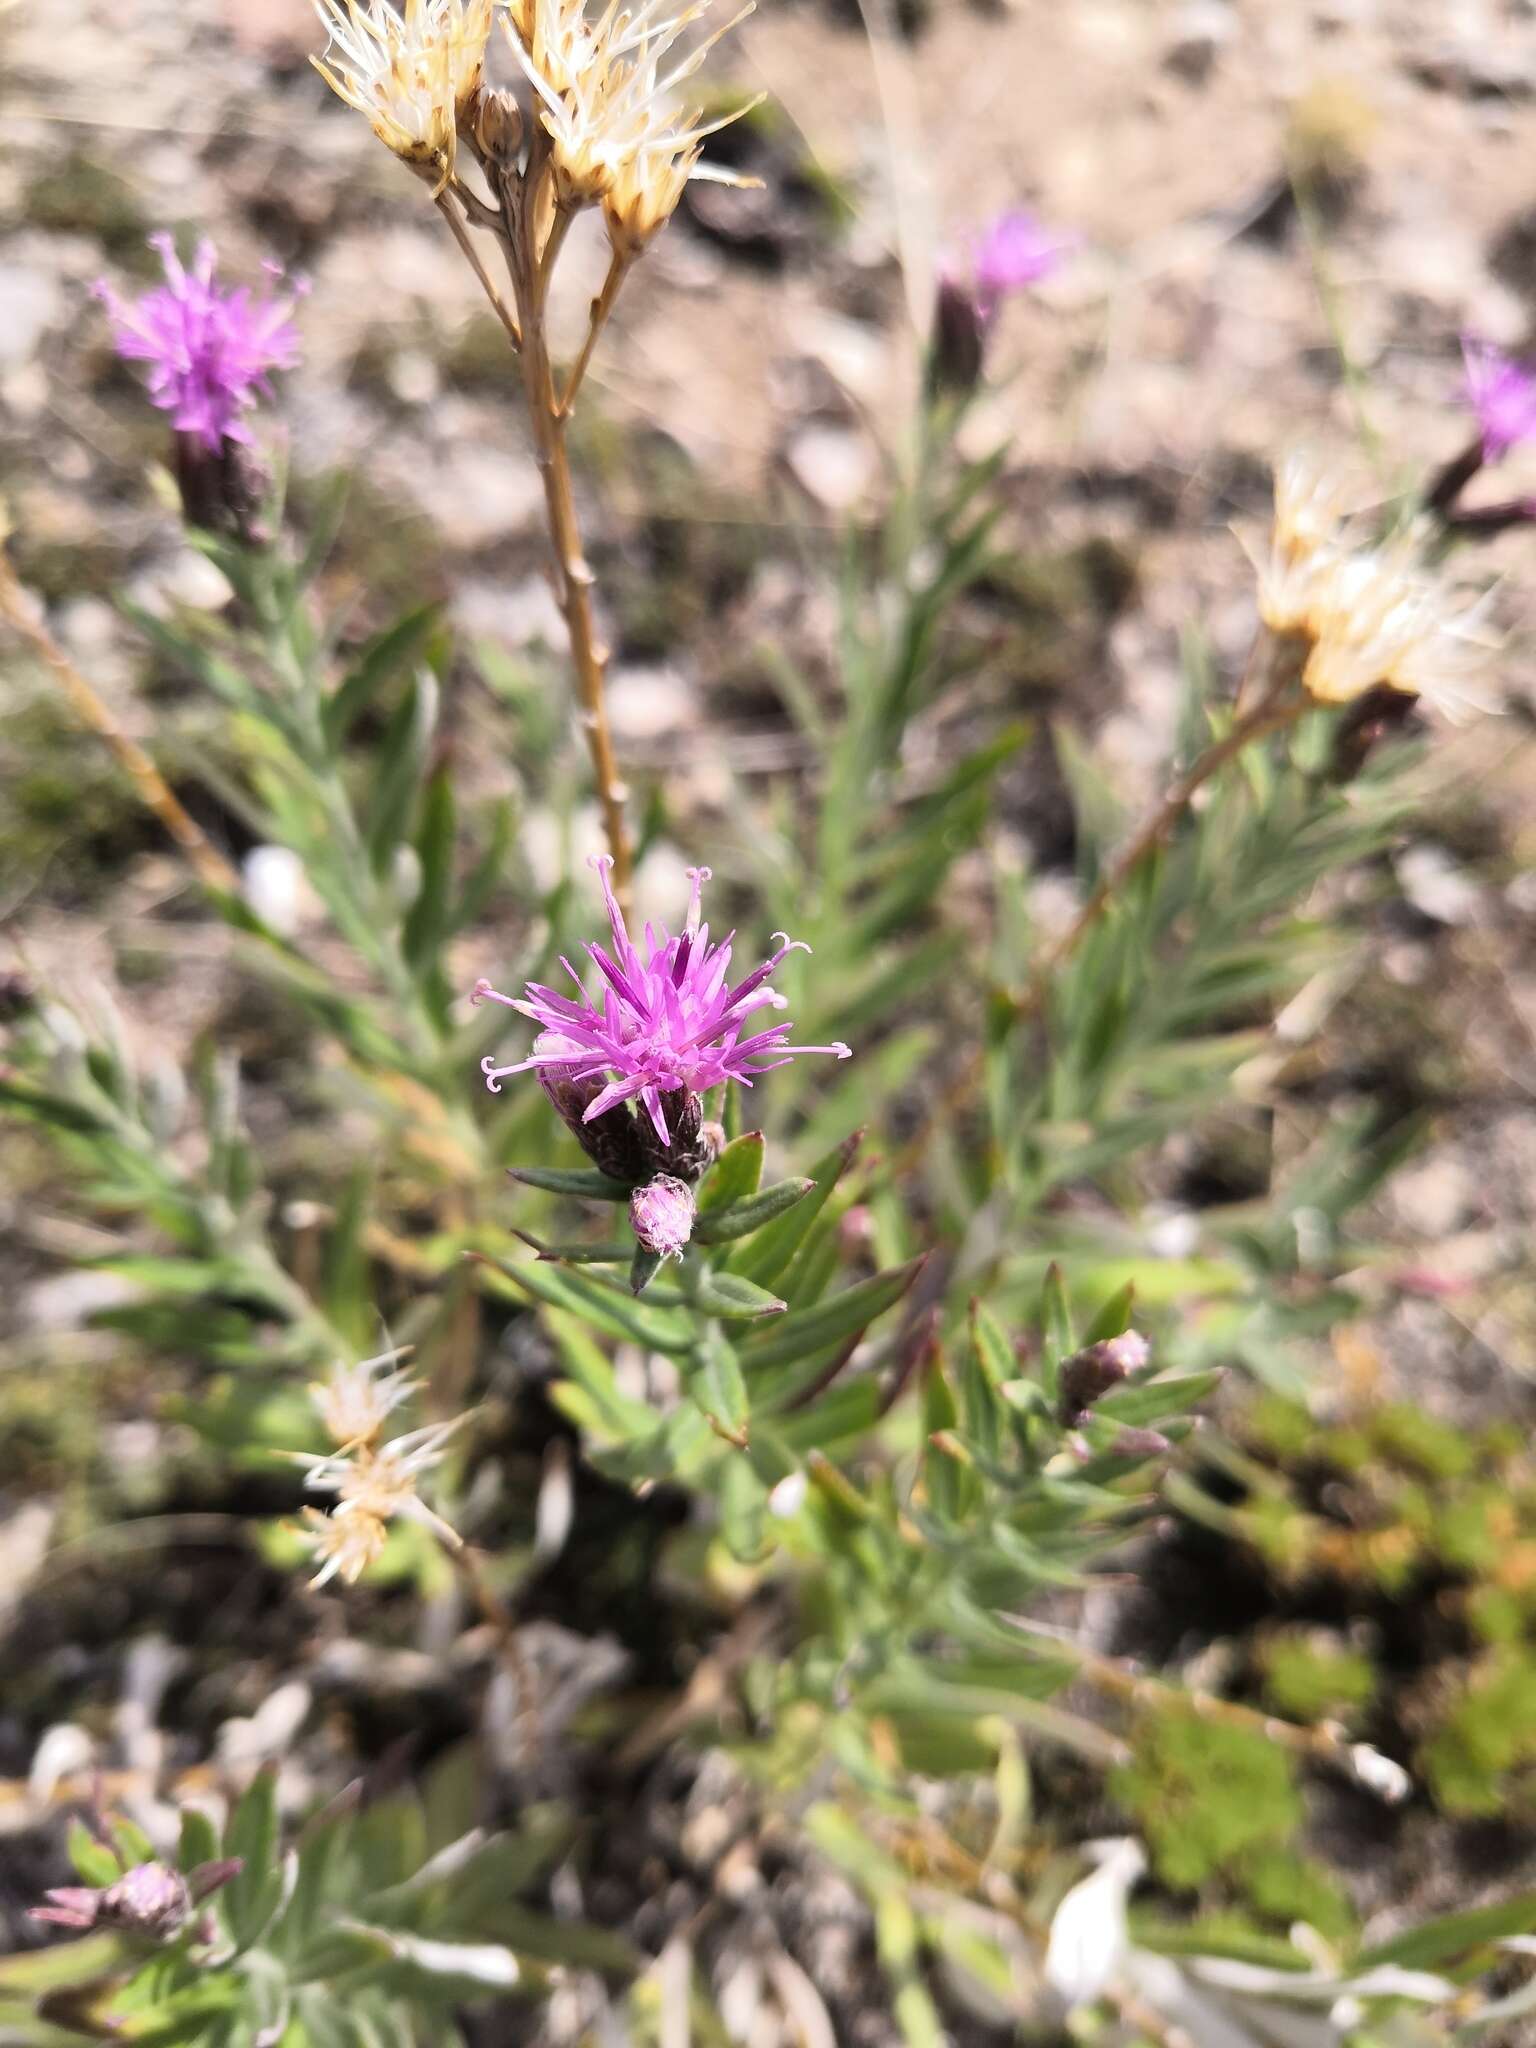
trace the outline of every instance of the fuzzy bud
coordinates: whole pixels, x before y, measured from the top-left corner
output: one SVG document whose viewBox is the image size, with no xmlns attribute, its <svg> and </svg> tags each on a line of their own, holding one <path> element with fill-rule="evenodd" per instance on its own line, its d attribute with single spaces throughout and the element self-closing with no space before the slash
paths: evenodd
<svg viewBox="0 0 1536 2048">
<path fill-rule="evenodd" d="M 1128 1330 L 1118 1336 L 1095 1343 L 1072 1355 L 1061 1365 L 1059 1416 L 1064 1425 L 1079 1424 L 1101 1398 L 1150 1361 L 1150 1345 L 1139 1332 Z"/>
<path fill-rule="evenodd" d="M 692 1191 L 686 1183 L 668 1175 L 659 1175 L 646 1185 L 635 1190 L 631 1197 L 630 1217 L 637 1239 L 644 1248 L 660 1257 L 680 1256 L 690 1241 L 695 1214 L 695 1204 Z"/>
</svg>

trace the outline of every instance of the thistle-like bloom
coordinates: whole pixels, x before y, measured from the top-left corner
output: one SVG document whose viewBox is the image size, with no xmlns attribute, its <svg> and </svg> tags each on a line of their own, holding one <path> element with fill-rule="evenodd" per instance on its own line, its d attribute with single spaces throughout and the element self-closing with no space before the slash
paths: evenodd
<svg viewBox="0 0 1536 2048">
<path fill-rule="evenodd" d="M 509 0 L 507 23 L 513 48 L 534 89 L 537 116 L 551 140 L 550 156 L 561 200 L 572 208 L 601 202 L 613 249 L 626 259 L 637 255 L 672 215 L 690 178 L 740 185 L 754 181 L 701 161 L 703 139 L 750 109 L 743 107 L 713 122 L 675 108 L 675 93 L 698 71 L 716 42 L 742 17 L 733 18 L 680 61 L 667 68 L 667 60 L 687 27 L 704 13 L 709 0 L 668 13 L 670 0 L 642 0 L 632 11 L 612 2 L 595 22 L 588 22 L 584 0 Z"/>
<path fill-rule="evenodd" d="M 1518 444 L 1536 436 L 1536 372 L 1491 344 L 1469 337 L 1462 337 L 1465 397 L 1476 417 L 1481 437 L 1483 461 L 1494 464 Z"/>
<path fill-rule="evenodd" d="M 311 1387 L 311 1394 L 329 1436 L 339 1448 L 376 1443 L 390 1415 L 411 1395 L 418 1383 L 396 1368 L 403 1352 L 391 1351 L 362 1362 L 334 1368 L 328 1382 Z"/>
<path fill-rule="evenodd" d="M 632 1193 L 630 1204 L 631 1223 L 638 1241 L 645 1249 L 662 1258 L 681 1257 L 691 1239 L 696 1207 L 692 1189 L 686 1183 L 671 1175 L 661 1174 Z"/>
<path fill-rule="evenodd" d="M 750 1087 L 758 1076 L 809 1052 L 849 1058 L 851 1048 L 840 1042 L 818 1047 L 792 1047 L 788 1021 L 752 1031 L 748 1024 L 763 1008 L 782 1010 L 788 1002 L 768 985 L 773 971 L 791 951 L 810 949 L 780 933 L 778 950 L 734 985 L 727 985 L 735 932 L 712 947 L 707 924 L 700 923 L 702 885 L 711 877 L 708 868 L 690 870 L 691 896 L 683 932 L 674 938 L 665 927 L 646 926 L 644 952 L 632 943 L 609 879 L 610 856 L 592 861 L 599 874 L 612 932 L 612 952 L 597 942 L 584 948 L 606 984 L 595 1002 L 567 958 L 560 961 L 576 987 L 576 1000 L 540 984 L 528 984 L 521 999 L 500 994 L 484 981 L 476 984 L 473 1000 L 497 1000 L 541 1027 L 529 1058 L 501 1067 L 489 1056 L 481 1064 L 491 1093 L 510 1075 L 532 1070 L 577 1087 L 602 1077 L 604 1084 L 582 1110 L 584 1124 L 620 1105 L 639 1101 L 664 1147 L 672 1142 L 665 1097 L 695 1098 L 730 1079 Z"/>
<path fill-rule="evenodd" d="M 298 361 L 299 337 L 292 318 L 297 294 L 254 298 L 246 287 L 221 288 L 215 281 L 217 254 L 210 240 L 200 241 L 190 269 L 181 265 L 170 234 L 160 233 L 149 238 L 162 257 L 166 282 L 128 305 L 104 279 L 94 289 L 113 321 L 116 351 L 124 359 L 149 364 L 148 387 L 153 404 L 171 414 L 173 427 L 216 455 L 230 443 L 248 443 L 252 437 L 241 416 L 270 391 L 269 372 L 290 368 Z"/>
<path fill-rule="evenodd" d="M 1275 518 L 1267 556 L 1257 557 L 1260 615 L 1272 633 L 1302 643 L 1301 683 L 1313 700 L 1335 705 L 1353 702 L 1380 687 L 1421 698 L 1453 722 L 1493 706 L 1482 677 L 1495 643 L 1484 630 L 1485 599 L 1466 602 L 1447 589 L 1425 563 L 1420 534 L 1410 529 L 1377 546 L 1355 542 L 1343 489 L 1308 458 L 1296 456 L 1283 463 L 1275 476 Z"/>
<path fill-rule="evenodd" d="M 1075 245 L 1076 237 L 1061 235 L 1045 227 L 1034 215 L 1023 209 L 1011 209 L 997 216 L 982 233 L 971 254 L 971 276 L 978 305 L 988 317 L 1005 298 L 1036 284 L 1053 273 Z"/>
<path fill-rule="evenodd" d="M 330 38 L 325 54 L 310 60 L 338 96 L 365 115 L 379 140 L 441 193 L 453 172 L 459 122 L 468 117 L 482 82 L 493 0 L 404 0 L 400 11 L 387 0 L 315 0 L 317 13 Z"/>
</svg>

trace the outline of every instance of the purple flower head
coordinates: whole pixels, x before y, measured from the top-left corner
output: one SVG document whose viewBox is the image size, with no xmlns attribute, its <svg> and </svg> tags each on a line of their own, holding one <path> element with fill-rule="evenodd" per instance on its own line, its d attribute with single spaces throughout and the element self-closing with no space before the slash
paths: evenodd
<svg viewBox="0 0 1536 2048">
<path fill-rule="evenodd" d="M 645 1249 L 662 1258 L 681 1257 L 690 1241 L 696 1212 L 695 1197 L 687 1183 L 663 1173 L 632 1193 L 630 1203 L 630 1218 L 637 1240 Z"/>
<path fill-rule="evenodd" d="M 1076 238 L 1053 233 L 1032 214 L 1019 208 L 1000 213 L 987 227 L 970 251 L 970 268 L 976 303 L 985 316 L 990 317 L 1003 299 L 1038 282 L 1053 273 L 1076 244 Z"/>
<path fill-rule="evenodd" d="M 531 1069 L 566 1093 L 600 1078 L 603 1084 L 581 1110 L 587 1124 L 619 1106 L 638 1101 L 664 1147 L 672 1142 L 666 1099 L 681 1096 L 685 1104 L 729 1079 L 750 1087 L 757 1076 L 787 1063 L 799 1053 L 851 1054 L 847 1045 L 791 1047 L 788 1021 L 753 1030 L 757 1012 L 787 1006 L 769 984 L 771 973 L 790 951 L 810 949 L 781 935 L 778 950 L 732 986 L 728 980 L 734 934 L 711 946 L 708 925 L 700 923 L 702 884 L 711 877 L 708 868 L 689 870 L 692 889 L 684 930 L 674 938 L 664 926 L 646 925 L 644 949 L 632 943 L 609 879 L 612 860 L 605 855 L 590 862 L 599 873 L 612 933 L 612 950 L 597 942 L 584 947 L 601 979 L 596 1001 L 568 959 L 560 961 L 577 989 L 575 999 L 530 982 L 520 999 L 501 994 L 481 981 L 472 999 L 502 1002 L 540 1026 L 530 1058 L 500 1067 L 491 1055 L 481 1063 L 489 1089 L 497 1093 L 505 1077 Z"/>
<path fill-rule="evenodd" d="M 262 395 L 270 395 L 269 372 L 293 367 L 299 356 L 299 336 L 292 317 L 300 287 L 292 288 L 289 295 L 254 298 L 245 286 L 223 289 L 215 282 L 216 252 L 210 240 L 200 241 L 190 270 L 179 261 L 171 235 L 162 233 L 149 238 L 162 257 L 166 281 L 130 305 L 103 279 L 94 288 L 113 322 L 117 353 L 126 360 L 148 363 L 148 389 L 153 404 L 171 414 L 174 427 L 214 453 L 252 438 L 241 416 Z"/>
<path fill-rule="evenodd" d="M 1484 461 L 1497 462 L 1518 443 L 1536 436 L 1536 372 L 1502 352 L 1495 345 L 1463 336 L 1466 399 L 1477 419 L 1481 434 Z"/>
</svg>

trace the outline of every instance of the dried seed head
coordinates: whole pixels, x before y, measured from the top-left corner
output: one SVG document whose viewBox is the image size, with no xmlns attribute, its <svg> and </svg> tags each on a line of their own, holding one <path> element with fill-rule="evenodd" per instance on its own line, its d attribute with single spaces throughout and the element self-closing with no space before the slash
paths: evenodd
<svg viewBox="0 0 1536 2048">
<path fill-rule="evenodd" d="M 642 0 L 632 10 L 609 6 L 596 21 L 588 21 L 584 0 L 509 0 L 506 19 L 513 48 L 534 89 L 536 115 L 550 139 L 550 160 L 560 201 L 570 208 L 602 203 L 614 251 L 626 260 L 639 253 L 672 213 L 690 177 L 737 184 L 754 182 L 699 162 L 704 137 L 749 110 L 746 106 L 720 120 L 704 123 L 697 113 L 677 115 L 673 95 L 701 66 L 710 49 L 736 22 L 728 22 L 671 69 L 662 68 L 686 28 L 706 10 L 708 0 L 668 13 L 667 0 Z"/>
<path fill-rule="evenodd" d="M 662 1257 L 681 1256 L 690 1241 L 695 1215 L 695 1202 L 691 1188 L 683 1181 L 668 1175 L 659 1175 L 646 1185 L 635 1190 L 630 1201 L 630 1217 L 637 1239 L 644 1248 Z"/>
<path fill-rule="evenodd" d="M 1260 616 L 1275 637 L 1297 643 L 1301 684 L 1316 702 L 1345 705 L 1380 687 L 1419 697 L 1453 721 L 1493 706 L 1482 678 L 1495 643 L 1484 629 L 1485 599 L 1467 600 L 1447 589 L 1425 559 L 1422 535 L 1408 530 L 1378 545 L 1357 543 L 1350 526 L 1346 492 L 1334 477 L 1307 456 L 1291 456 L 1276 471 L 1275 516 L 1267 554 L 1256 557 Z"/>
<path fill-rule="evenodd" d="M 458 1534 L 419 1498 L 419 1479 L 443 1460 L 445 1442 L 465 1418 L 461 1416 L 411 1432 L 386 1443 L 352 1440 L 333 1453 L 298 1460 L 308 1466 L 305 1484 L 310 1491 L 335 1494 L 337 1503 L 328 1515 L 306 1507 L 304 1535 L 321 1567 L 311 1583 L 319 1586 L 337 1575 L 352 1583 L 378 1558 L 386 1540 L 388 1523 L 397 1518 L 421 1522 L 453 1548 L 460 1546 Z"/>
<path fill-rule="evenodd" d="M 325 54 L 310 60 L 336 94 L 365 115 L 379 140 L 441 193 L 452 176 L 459 124 L 469 122 L 481 87 L 491 24 L 492 0 L 405 0 L 399 12 L 388 0 L 315 0 L 317 13 L 330 38 Z"/>
<path fill-rule="evenodd" d="M 414 1392 L 417 1382 L 396 1368 L 404 1353 L 394 1350 L 359 1363 L 334 1368 L 328 1382 L 312 1386 L 310 1392 L 332 1442 L 339 1448 L 376 1443 L 388 1418 Z"/>
<path fill-rule="evenodd" d="M 304 1536 L 319 1567 L 310 1583 L 317 1588 L 336 1576 L 352 1585 L 382 1555 L 387 1539 L 387 1523 L 374 1515 L 358 1512 L 343 1516 L 306 1506 L 303 1511 L 306 1524 Z"/>
</svg>

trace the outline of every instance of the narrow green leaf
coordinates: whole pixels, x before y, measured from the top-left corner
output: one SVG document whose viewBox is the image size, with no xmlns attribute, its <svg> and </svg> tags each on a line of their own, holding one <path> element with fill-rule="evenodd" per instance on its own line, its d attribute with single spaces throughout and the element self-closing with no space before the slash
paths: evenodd
<svg viewBox="0 0 1536 2048">
<path fill-rule="evenodd" d="M 1126 1281 L 1105 1303 L 1084 1332 L 1081 1342 L 1083 1348 L 1121 1335 L 1129 1327 L 1135 1299 L 1135 1281 Z"/>
<path fill-rule="evenodd" d="M 220 1834 L 211 1817 L 200 1808 L 188 1805 L 181 1809 L 177 1867 L 185 1874 L 201 1864 L 217 1861 L 221 1858 Z"/>
<path fill-rule="evenodd" d="M 328 701 L 323 714 L 325 736 L 333 750 L 342 746 L 355 720 L 384 686 L 419 658 L 439 621 L 442 606 L 434 602 L 409 611 L 369 641 Z"/>
<path fill-rule="evenodd" d="M 771 1287 L 785 1273 L 844 1172 L 857 1153 L 864 1134 L 860 1128 L 831 1150 L 811 1168 L 812 1192 L 783 1215 L 759 1231 L 729 1259 L 733 1272 L 760 1285 Z"/>
<path fill-rule="evenodd" d="M 702 1412 L 729 1435 L 745 1437 L 749 1418 L 749 1401 L 738 1355 L 732 1343 L 717 1329 L 709 1329 L 696 1348 L 693 1365 L 685 1374 L 689 1393 Z"/>
<path fill-rule="evenodd" d="M 113 1849 L 100 1841 L 84 1823 L 77 1818 L 71 1820 L 67 1834 L 67 1851 L 72 1865 L 82 1884 L 97 1888 L 113 1884 L 123 1873 L 123 1864 Z"/>
<path fill-rule="evenodd" d="M 1362 1971 L 1388 1965 L 1415 1969 L 1447 1964 L 1500 1941 L 1536 1930 L 1536 1890 L 1529 1890 L 1507 1900 L 1441 1916 L 1408 1929 L 1360 1953 L 1353 1961 L 1354 1970 Z"/>
<path fill-rule="evenodd" d="M 371 1173 L 365 1168 L 354 1172 L 348 1179 L 326 1242 L 322 1288 L 322 1303 L 331 1322 L 355 1343 L 366 1343 L 372 1313 L 368 1283 L 368 1261 L 363 1235 L 369 1212 L 372 1183 Z"/>
<path fill-rule="evenodd" d="M 530 1232 L 518 1230 L 513 1233 L 539 1255 L 544 1262 L 578 1265 L 622 1265 L 629 1262 L 633 1253 L 633 1245 L 620 1241 L 579 1241 L 569 1240 L 547 1241 Z"/>
<path fill-rule="evenodd" d="M 259 1771 L 229 1820 L 226 1832 L 224 1854 L 242 1859 L 243 1868 L 218 1895 L 233 1938 L 240 1948 L 248 1947 L 260 1934 L 274 1906 L 280 1881 L 275 1766 Z"/>
<path fill-rule="evenodd" d="M 748 1235 L 788 1212 L 812 1192 L 815 1184 L 811 1179 L 786 1179 L 743 1200 L 702 1212 L 696 1217 L 692 1234 L 694 1243 L 713 1244 L 731 1241 Z"/>
<path fill-rule="evenodd" d="M 385 878 L 405 833 L 425 767 L 427 751 L 437 720 L 438 686 L 430 670 L 422 668 L 408 686 L 374 755 L 375 773 L 362 821 L 374 874 Z"/>
<path fill-rule="evenodd" d="M 702 1312 L 730 1319 L 751 1319 L 782 1314 L 787 1305 L 778 1297 L 733 1273 L 704 1268 L 699 1275 L 694 1295 L 694 1303 Z"/>
<path fill-rule="evenodd" d="M 720 1488 L 720 1531 L 734 1557 L 752 1564 L 761 1559 L 770 1547 L 767 1535 L 768 1489 L 747 1456 L 729 1458 L 725 1465 Z"/>
<path fill-rule="evenodd" d="M 624 1183 L 613 1179 L 594 1168 L 559 1169 L 532 1167 L 512 1167 L 507 1170 L 510 1178 L 517 1182 L 543 1191 L 597 1200 L 628 1204 L 632 1190 Z"/>
<path fill-rule="evenodd" d="M 701 1216 L 712 1210 L 728 1208 L 755 1195 L 760 1185 L 765 1153 L 765 1140 L 762 1131 L 751 1131 L 729 1142 L 703 1181 L 698 1198 L 698 1209 Z"/>
<path fill-rule="evenodd" d="M 403 947 L 408 962 L 419 970 L 433 959 L 454 925 L 451 900 L 457 820 L 452 774 L 446 763 L 429 780 L 422 802 L 415 847 L 421 872 L 417 891 L 403 929 Z"/>
<path fill-rule="evenodd" d="M 961 1404 L 965 1429 L 985 1459 L 996 1459 L 1002 1439 L 1003 1415 L 998 1390 L 1013 1370 L 1012 1354 L 1005 1335 L 987 1310 L 976 1300 L 970 1304 L 970 1325 L 961 1382 Z"/>
<path fill-rule="evenodd" d="M 309 533 L 304 552 L 295 570 L 296 583 L 299 590 L 305 589 L 321 571 L 330 555 L 341 527 L 350 493 L 352 478 L 350 470 L 342 468 L 323 480 L 315 491 L 309 517 Z"/>
<path fill-rule="evenodd" d="M 925 1262 L 925 1255 L 862 1282 L 811 1308 L 790 1312 L 779 1321 L 770 1334 L 750 1341 L 744 1359 L 750 1371 L 763 1370 L 793 1362 L 852 1336 L 895 1303 L 911 1286 Z"/>
<path fill-rule="evenodd" d="M 662 1255 L 637 1243 L 630 1263 L 629 1284 L 631 1292 L 637 1297 L 642 1294 L 662 1264 Z"/>
<path fill-rule="evenodd" d="M 1077 1349 L 1064 1280 L 1059 1266 L 1054 1262 L 1046 1269 L 1039 1310 L 1039 1326 L 1042 1346 L 1041 1373 L 1046 1392 L 1054 1400 L 1057 1391 L 1060 1363 Z"/>
<path fill-rule="evenodd" d="M 629 1338 L 648 1347 L 675 1355 L 690 1353 L 695 1341 L 695 1333 L 662 1311 L 629 1300 L 628 1294 L 601 1288 L 579 1271 L 542 1264 L 512 1265 L 477 1254 L 477 1265 L 530 1296 L 573 1315 L 612 1336 Z"/>
<path fill-rule="evenodd" d="M 1159 1379 L 1119 1389 L 1096 1404 L 1094 1414 L 1101 1419 L 1134 1427 L 1185 1414 L 1199 1405 L 1220 1385 L 1225 1375 L 1220 1368 Z"/>
</svg>

